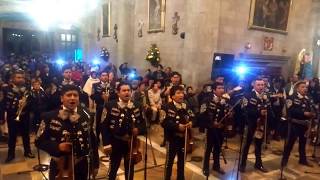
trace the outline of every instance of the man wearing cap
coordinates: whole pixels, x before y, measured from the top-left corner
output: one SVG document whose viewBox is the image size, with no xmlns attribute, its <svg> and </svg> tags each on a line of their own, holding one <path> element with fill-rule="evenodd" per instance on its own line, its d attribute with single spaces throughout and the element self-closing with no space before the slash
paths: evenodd
<svg viewBox="0 0 320 180">
<path fill-rule="evenodd" d="M 290 153 L 297 138 L 299 138 L 299 164 L 307 166 L 312 168 L 312 165 L 308 163 L 306 156 L 306 143 L 308 135 L 309 135 L 311 120 L 316 117 L 315 111 L 313 107 L 312 108 L 313 104 L 311 100 L 307 95 L 307 85 L 305 81 L 299 81 L 295 84 L 295 88 L 296 92 L 286 100 L 289 122 L 288 139 L 284 149 L 283 157 L 281 162 L 281 166 L 284 167 L 287 165 L 289 159 Z"/>
</svg>

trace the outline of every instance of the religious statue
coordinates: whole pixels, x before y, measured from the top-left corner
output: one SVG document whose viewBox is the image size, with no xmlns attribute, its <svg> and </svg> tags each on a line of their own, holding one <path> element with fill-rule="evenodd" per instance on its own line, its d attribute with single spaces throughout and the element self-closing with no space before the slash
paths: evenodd
<svg viewBox="0 0 320 180">
<path fill-rule="evenodd" d="M 99 27 L 97 30 L 97 41 L 100 41 L 100 35 L 101 31 Z"/>
<path fill-rule="evenodd" d="M 143 31 L 142 30 L 144 23 L 141 19 L 138 23 L 138 36 L 139 38 L 143 37 Z"/>
<path fill-rule="evenodd" d="M 160 17 L 161 11 L 160 12 L 161 8 L 160 10 L 161 7 L 160 0 L 154 0 L 155 4 L 156 4 L 154 10 L 153 14 L 154 20 L 156 23 L 157 21 Z"/>
<path fill-rule="evenodd" d="M 116 23 L 114 26 L 114 32 L 113 37 L 116 41 L 118 44 L 118 40 L 117 33 L 118 27 Z"/>
<path fill-rule="evenodd" d="M 297 58 L 296 63 L 294 74 L 297 75 L 298 75 L 299 79 L 308 80 L 312 79 L 313 75 L 312 68 L 312 53 L 307 51 L 306 49 L 302 49 L 299 53 Z"/>
<path fill-rule="evenodd" d="M 178 33 L 178 28 L 179 30 L 178 26 L 178 22 L 180 19 L 180 15 L 179 17 L 178 12 L 175 12 L 174 15 L 175 16 L 171 19 L 173 19 L 172 30 L 172 34 L 175 35 Z"/>
</svg>

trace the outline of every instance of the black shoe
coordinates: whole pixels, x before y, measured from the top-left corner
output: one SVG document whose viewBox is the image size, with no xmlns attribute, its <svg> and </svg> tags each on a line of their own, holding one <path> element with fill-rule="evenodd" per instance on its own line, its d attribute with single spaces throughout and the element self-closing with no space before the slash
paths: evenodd
<svg viewBox="0 0 320 180">
<path fill-rule="evenodd" d="M 226 174 L 225 173 L 225 171 L 219 167 L 215 167 L 212 169 L 222 175 Z"/>
<path fill-rule="evenodd" d="M 203 171 L 203 175 L 207 177 L 208 175 L 209 177 L 209 170 L 208 169 L 204 169 Z"/>
<path fill-rule="evenodd" d="M 281 139 L 281 137 L 279 136 L 275 136 L 272 138 L 276 141 L 280 141 Z"/>
<path fill-rule="evenodd" d="M 24 153 L 24 156 L 28 158 L 35 158 L 35 155 L 30 152 L 26 153 Z"/>
<path fill-rule="evenodd" d="M 300 162 L 298 163 L 300 164 L 308 167 L 312 167 L 310 168 L 314 167 L 314 166 L 306 161 L 302 161 Z"/>
<path fill-rule="evenodd" d="M 239 170 L 241 173 L 245 173 L 246 169 L 246 167 L 244 166 L 240 166 Z"/>
<path fill-rule="evenodd" d="M 8 155 L 7 160 L 6 158 L 5 163 L 10 163 L 13 159 L 14 161 L 15 156 L 13 155 Z"/>
<path fill-rule="evenodd" d="M 7 142 L 8 140 L 9 139 L 5 136 L 0 136 L 0 142 Z"/>
<path fill-rule="evenodd" d="M 281 163 L 281 167 L 286 167 L 288 162 L 289 161 L 282 160 Z"/>
<path fill-rule="evenodd" d="M 269 171 L 266 169 L 261 165 L 255 165 L 254 168 L 261 171 L 261 172 L 266 173 Z"/>
</svg>

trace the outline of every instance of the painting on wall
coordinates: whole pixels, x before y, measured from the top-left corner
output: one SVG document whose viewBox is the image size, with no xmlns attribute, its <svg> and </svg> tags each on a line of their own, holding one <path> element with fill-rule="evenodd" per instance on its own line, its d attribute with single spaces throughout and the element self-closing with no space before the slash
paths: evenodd
<svg viewBox="0 0 320 180">
<path fill-rule="evenodd" d="M 148 32 L 164 32 L 165 28 L 165 9 L 166 1 L 164 0 L 148 0 L 148 24 L 149 28 Z"/>
<path fill-rule="evenodd" d="M 111 32 L 110 33 L 111 19 L 111 4 L 110 2 L 106 2 L 108 3 L 103 4 L 102 9 L 102 31 L 103 29 L 102 34 L 103 32 L 102 36 L 105 37 L 109 37 Z"/>
<path fill-rule="evenodd" d="M 292 0 L 251 0 L 250 16 L 249 21 L 249 28 L 252 29 L 265 30 L 263 31 L 276 32 L 286 34 L 287 34 L 288 23 Z"/>
</svg>

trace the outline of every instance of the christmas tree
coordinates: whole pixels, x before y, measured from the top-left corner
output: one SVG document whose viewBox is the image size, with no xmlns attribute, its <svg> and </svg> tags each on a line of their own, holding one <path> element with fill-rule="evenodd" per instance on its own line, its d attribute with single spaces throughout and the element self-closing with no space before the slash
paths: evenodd
<svg viewBox="0 0 320 180">
<path fill-rule="evenodd" d="M 159 49 L 158 49 L 156 44 L 152 44 L 149 50 L 148 49 L 148 53 L 146 57 L 146 60 L 150 62 L 152 66 L 157 67 L 160 63 L 160 53 Z"/>
</svg>

